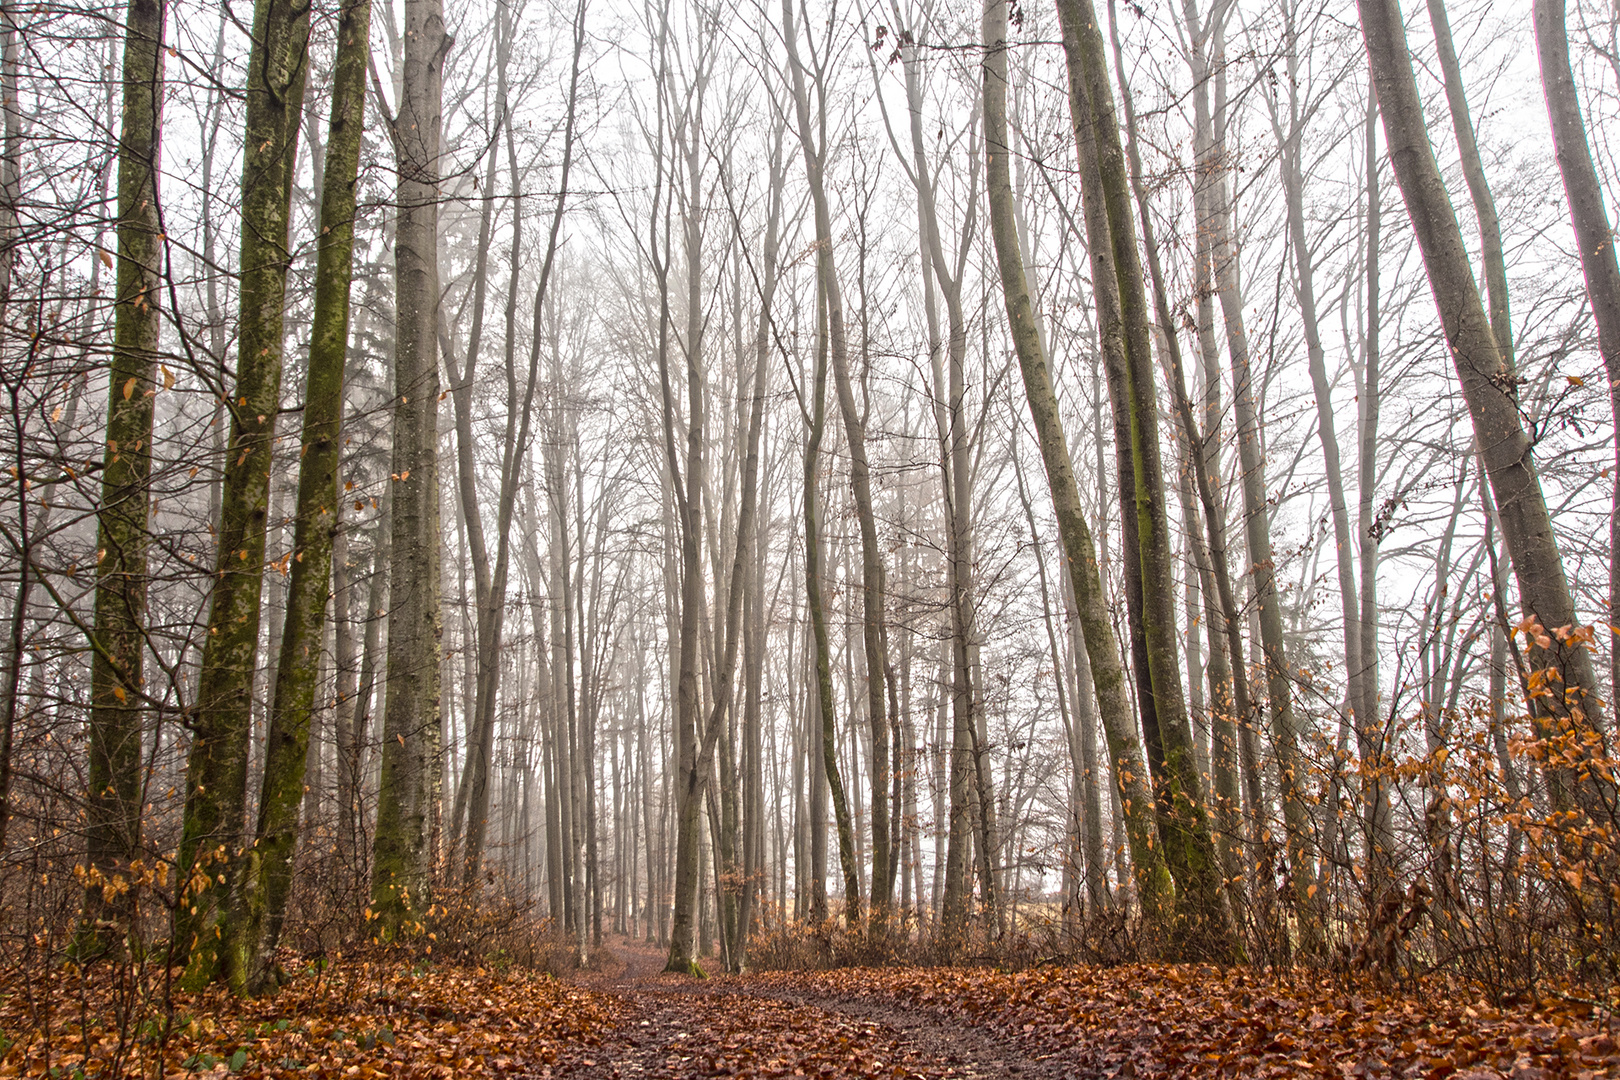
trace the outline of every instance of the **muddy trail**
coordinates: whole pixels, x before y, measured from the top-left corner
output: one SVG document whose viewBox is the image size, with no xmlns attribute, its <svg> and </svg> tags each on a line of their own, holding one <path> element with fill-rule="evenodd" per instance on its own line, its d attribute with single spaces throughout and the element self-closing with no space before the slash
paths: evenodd
<svg viewBox="0 0 1620 1080">
<path fill-rule="evenodd" d="M 987 1028 L 950 1022 L 921 1011 L 834 992 L 792 975 L 693 977 L 662 972 L 666 953 L 619 938 L 609 946 L 614 960 L 604 970 L 579 972 L 571 980 L 603 998 L 613 1022 L 595 1046 L 570 1046 L 550 1070 L 553 1077 L 606 1079 L 746 1076 L 773 1077 L 877 1077 L 920 1080 L 1016 1077 L 1038 1080 L 1089 1075 L 1063 1054 L 998 1036 Z"/>
</svg>

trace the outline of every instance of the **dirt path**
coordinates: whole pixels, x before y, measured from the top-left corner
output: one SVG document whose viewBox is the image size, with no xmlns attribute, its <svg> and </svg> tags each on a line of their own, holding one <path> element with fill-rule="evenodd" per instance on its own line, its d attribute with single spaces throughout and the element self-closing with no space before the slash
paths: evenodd
<svg viewBox="0 0 1620 1080">
<path fill-rule="evenodd" d="M 616 1021 L 598 1045 L 572 1049 L 553 1067 L 552 1076 L 612 1080 L 733 1076 L 890 1077 L 901 1080 L 976 1080 L 1011 1076 L 1039 1080 L 1077 1077 L 1075 1069 L 1057 1057 L 1043 1057 L 977 1027 L 945 1023 L 912 1010 L 833 995 L 790 978 L 717 977 L 705 980 L 661 973 L 665 954 L 618 938 L 608 946 L 615 961 L 604 970 L 580 973 L 574 981 L 605 996 Z"/>
</svg>

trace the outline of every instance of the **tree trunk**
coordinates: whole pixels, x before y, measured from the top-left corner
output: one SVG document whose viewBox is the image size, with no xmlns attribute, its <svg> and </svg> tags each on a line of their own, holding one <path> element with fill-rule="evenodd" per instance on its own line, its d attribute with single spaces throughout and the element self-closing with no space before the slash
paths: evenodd
<svg viewBox="0 0 1620 1080">
<path fill-rule="evenodd" d="M 1368 98 L 1364 150 L 1367 189 L 1365 249 L 1366 324 L 1363 334 L 1363 361 L 1358 388 L 1358 498 L 1357 521 L 1358 561 L 1360 566 L 1359 615 L 1364 706 L 1368 720 L 1365 728 L 1358 728 L 1358 747 L 1364 780 L 1363 796 L 1369 818 L 1367 907 L 1370 918 L 1390 884 L 1395 852 L 1390 800 L 1383 787 L 1385 752 L 1384 728 L 1379 718 L 1379 698 L 1377 570 L 1380 533 L 1375 527 L 1377 429 L 1381 397 L 1380 361 L 1379 254 L 1381 239 L 1381 204 L 1376 147 L 1378 96 L 1369 70 Z"/>
<path fill-rule="evenodd" d="M 392 570 L 382 762 L 373 853 L 371 908 L 384 933 L 391 936 L 409 929 L 427 908 L 440 727 L 440 549 L 437 423 L 440 384 L 437 359 L 438 259 L 437 233 L 440 159 L 442 62 L 452 43 L 444 28 L 442 0 L 406 0 L 404 78 L 399 114 L 392 122 L 399 176 L 396 236 L 396 336 L 394 373 Z"/>
<path fill-rule="evenodd" d="M 1377 743 L 1377 706 L 1366 698 L 1366 664 L 1361 657 L 1361 614 L 1356 597 L 1356 571 L 1349 533 L 1349 508 L 1333 410 L 1332 387 L 1328 384 L 1327 359 L 1316 318 L 1314 256 L 1306 232 L 1304 193 L 1306 178 L 1301 160 L 1304 122 L 1299 114 L 1298 78 L 1299 62 L 1293 7 L 1285 15 L 1288 38 L 1288 111 L 1285 123 L 1273 106 L 1272 125 L 1277 137 L 1283 196 L 1288 212 L 1288 236 L 1294 261 L 1294 300 L 1298 301 L 1317 412 L 1317 437 L 1322 445 L 1322 463 L 1327 478 L 1328 508 L 1333 519 L 1333 538 L 1345 656 L 1346 690 L 1359 745 Z M 1387 794 L 1376 774 L 1368 774 L 1362 785 L 1369 830 L 1388 816 Z M 1312 939 L 1302 939 L 1302 946 L 1319 947 L 1319 900 L 1313 900 L 1308 891 L 1293 890 L 1302 928 L 1311 928 Z"/>
<path fill-rule="evenodd" d="M 704 518 L 706 417 L 702 340 L 704 323 L 701 300 L 702 214 L 700 132 L 683 130 L 685 125 L 699 125 L 707 70 L 706 65 L 693 76 L 693 92 L 678 122 L 686 141 L 684 157 L 689 186 L 682 209 L 687 273 L 687 301 L 685 342 L 687 405 L 686 428 L 686 469 L 683 483 L 675 443 L 673 405 L 667 359 L 668 306 L 661 315 L 660 364 L 664 403 L 663 418 L 665 449 L 675 492 L 680 541 L 680 613 L 675 745 L 676 812 L 677 816 L 673 922 L 667 970 L 698 973 L 694 939 L 698 931 L 702 869 L 701 817 L 707 773 L 699 768 L 704 737 L 699 680 L 699 644 L 704 598 L 702 539 Z M 666 267 L 659 270 L 663 303 L 667 305 Z"/>
<path fill-rule="evenodd" d="M 224 469 L 214 588 L 204 644 L 192 743 L 187 765 L 187 801 L 178 865 L 183 876 L 210 884 L 196 890 L 177 928 L 177 940 L 190 948 L 186 983 L 196 988 L 219 974 L 221 937 L 228 912 L 229 880 L 242 843 L 254 680 L 261 667 L 258 652 L 270 481 L 277 414 L 280 408 L 291 194 L 308 57 L 310 9 L 287 0 L 258 0 L 255 9 L 248 79 L 242 194 L 238 351 L 235 389 L 225 406 L 232 417 Z M 196 872 L 212 863 L 219 867 L 204 874 Z"/>
<path fill-rule="evenodd" d="M 86 928 L 89 939 L 110 947 L 127 931 L 128 904 L 106 899 L 102 888 L 134 858 L 140 831 L 140 766 L 145 694 L 143 679 L 148 582 L 149 486 L 160 313 L 161 226 L 159 216 L 160 142 L 164 85 L 163 59 L 166 6 L 164 0 L 130 0 L 126 22 L 122 80 L 123 105 L 118 154 L 118 249 L 113 342 L 96 550 L 107 553 L 96 563 L 91 668 L 88 766 Z"/>
<path fill-rule="evenodd" d="M 783 17 L 798 129 L 811 194 L 817 239 L 817 276 L 825 323 L 817 349 L 829 349 L 837 396 L 851 459 L 851 486 L 861 533 L 863 577 L 863 634 L 868 680 L 868 714 L 873 740 L 874 776 L 873 807 L 874 848 L 882 844 L 882 876 L 886 877 L 888 861 L 887 812 L 888 735 L 884 679 L 887 669 L 883 647 L 884 574 L 871 503 L 869 469 L 866 457 L 864 423 L 857 409 L 849 373 L 842 299 L 836 273 L 830 215 L 824 180 L 825 128 L 820 146 L 815 138 L 804 69 L 797 50 L 797 26 L 790 5 L 784 2 Z M 837 763 L 830 668 L 819 674 L 823 723 L 822 750 L 838 828 L 841 865 L 845 880 L 845 920 L 852 929 L 861 923 L 861 893 L 852 820 Z M 813 622 L 819 612 L 822 628 L 817 633 L 818 656 L 830 664 L 830 655 L 825 650 L 825 613 L 819 593 L 819 567 L 816 572 L 817 593 L 811 597 Z M 806 524 L 819 530 L 818 511 L 806 498 Z"/>
<path fill-rule="evenodd" d="M 1570 62 L 1564 0 L 1536 0 L 1533 9 L 1542 81 L 1557 160 L 1564 185 L 1589 300 L 1598 332 L 1598 343 L 1608 381 L 1612 413 L 1615 419 L 1615 457 L 1609 537 L 1609 624 L 1620 625 L 1620 489 L 1620 267 L 1616 260 L 1614 234 L 1603 200 L 1602 187 L 1592 159 Z M 1610 652 L 1610 701 L 1620 700 L 1620 650 L 1612 633 L 1600 635 Z M 1508 351 L 1512 342 L 1503 343 L 1499 335 L 1499 346 Z M 1493 291 L 1492 315 L 1495 326 L 1496 306 Z M 1506 322 L 1505 299 L 1501 318 Z"/>
<path fill-rule="evenodd" d="M 815 655 L 814 695 L 819 723 L 815 736 L 822 780 L 832 799 L 838 838 L 840 865 L 844 881 L 846 925 L 852 929 L 860 924 L 860 879 L 854 849 L 852 822 L 837 755 L 836 719 L 831 672 L 831 655 L 822 579 L 823 551 L 819 489 L 820 446 L 825 424 L 825 402 L 829 343 L 826 293 L 820 292 L 813 399 L 808 410 L 809 431 L 804 460 L 804 506 L 806 591 Z M 812 800 L 811 829 L 824 833 L 824 821 L 816 817 Z M 816 891 L 821 895 L 819 918 L 827 917 L 823 886 Z"/>
<path fill-rule="evenodd" d="M 347 348 L 357 183 L 369 53 L 370 0 L 348 0 L 341 12 L 320 216 L 319 244 L 301 447 L 298 499 L 288 601 L 271 712 L 255 842 L 242 863 L 224 973 L 236 991 L 258 995 L 275 977 L 274 958 L 291 886 L 312 716 L 315 712 L 326 610 L 332 585 L 333 533 L 341 528 L 341 496 L 337 482 Z"/>
<path fill-rule="evenodd" d="M 1139 901 L 1150 920 L 1168 917 L 1173 897 L 1163 851 L 1154 833 L 1154 802 L 1135 732 L 1129 722 L 1132 712 L 1107 603 L 1104 597 L 1092 537 L 1083 512 L 1045 353 L 1036 330 L 1013 209 L 1006 114 L 1006 55 L 1007 13 L 1005 0 L 987 0 L 984 11 L 984 39 L 989 45 L 984 64 L 984 115 L 991 228 L 1009 323 L 1047 476 L 1082 629 L 1129 842 Z"/>
<path fill-rule="evenodd" d="M 1247 726 L 1251 718 L 1251 704 L 1236 605 L 1226 552 L 1226 527 L 1214 430 L 1200 434 L 1187 390 L 1179 337 L 1170 331 L 1176 324 L 1171 313 L 1139 160 L 1136 118 L 1124 67 L 1114 5 L 1110 0 L 1111 42 L 1120 83 L 1132 188 L 1142 223 L 1143 243 L 1155 298 L 1175 410 L 1181 422 L 1188 471 L 1200 498 L 1208 528 L 1209 546 L 1207 552 L 1194 529 L 1189 529 L 1188 542 L 1193 550 L 1193 561 L 1204 576 L 1204 595 L 1210 635 L 1211 721 L 1212 803 L 1222 835 L 1220 852 L 1228 895 L 1242 897 L 1241 860 L 1236 844 L 1241 836 L 1234 716 Z M 1198 244 L 1200 295 L 1208 288 L 1208 232 L 1200 226 Z M 1207 323 L 1199 322 L 1200 346 L 1214 352 L 1212 310 Z M 1205 199 L 1195 191 L 1195 203 L 1201 210 Z M 1217 409 L 1210 409 L 1212 425 L 1218 425 Z M 1189 521 L 1197 517 L 1189 504 Z M 1225 629 L 1224 643 L 1217 627 Z"/>
<path fill-rule="evenodd" d="M 1122 513 L 1136 522 L 1134 550 L 1131 531 L 1125 531 L 1127 578 L 1138 580 L 1141 590 L 1141 633 L 1138 650 L 1145 652 L 1145 671 L 1139 670 L 1139 696 L 1166 864 L 1178 887 L 1177 916 L 1183 927 L 1180 946 L 1189 955 L 1225 957 L 1232 947 L 1221 891 L 1221 878 L 1207 816 L 1181 684 L 1174 617 L 1174 565 L 1157 428 L 1157 404 L 1144 281 L 1137 248 L 1125 158 L 1119 139 L 1102 38 L 1090 0 L 1059 0 L 1075 134 L 1080 153 L 1082 189 L 1103 352 L 1109 371 L 1110 396 L 1114 401 L 1116 450 L 1128 448 L 1130 470 L 1120 468 Z"/>
<path fill-rule="evenodd" d="M 850 459 L 850 482 L 861 536 L 863 615 L 863 639 L 867 677 L 867 711 L 872 743 L 872 807 L 874 920 L 880 927 L 885 922 L 892 889 L 888 877 L 890 850 L 888 801 L 889 739 L 885 677 L 888 670 L 884 646 L 885 573 L 872 504 L 864 420 L 856 402 L 849 367 L 842 298 L 834 258 L 834 240 L 824 176 L 825 134 L 819 146 L 814 133 L 804 69 L 798 54 L 796 25 L 790 5 L 784 0 L 783 17 L 798 129 L 809 184 L 817 241 L 817 275 L 826 310 L 833 376 Z M 843 851 L 843 838 L 850 824 L 843 821 L 839 826 L 846 881 L 845 915 L 852 927 L 861 921 L 859 873 L 851 874 L 855 853 Z M 839 812 L 841 782 L 830 764 L 828 777 L 834 793 L 835 812 Z M 834 743 L 829 741 L 823 751 L 831 754 Z M 822 708 L 831 709 L 830 699 Z"/>
<path fill-rule="evenodd" d="M 1502 533 L 1512 559 L 1522 608 L 1547 634 L 1531 641 L 1529 661 L 1535 670 L 1557 669 L 1563 689 L 1539 700 L 1550 718 L 1541 722 L 1543 737 L 1556 733 L 1558 720 L 1567 719 L 1579 732 L 1597 726 L 1600 712 L 1595 675 L 1588 651 L 1580 641 L 1551 635 L 1554 629 L 1576 627 L 1576 613 L 1557 542 L 1517 403 L 1518 377 L 1497 344 L 1475 283 L 1454 213 L 1428 137 L 1397 0 L 1357 0 L 1392 162 L 1422 254 L 1431 288 L 1473 422 L 1497 505 Z M 1600 783 L 1592 779 L 1577 781 L 1571 769 L 1549 769 L 1555 805 L 1566 806 L 1573 794 L 1594 811 Z"/>
</svg>

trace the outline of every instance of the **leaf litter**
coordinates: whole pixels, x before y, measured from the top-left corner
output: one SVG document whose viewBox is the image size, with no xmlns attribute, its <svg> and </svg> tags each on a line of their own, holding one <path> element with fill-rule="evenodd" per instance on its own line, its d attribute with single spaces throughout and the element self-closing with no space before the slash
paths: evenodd
<svg viewBox="0 0 1620 1080">
<path fill-rule="evenodd" d="M 1347 1080 L 1532 1080 L 1620 1076 L 1620 1032 L 1608 1004 L 1552 993 L 1520 1005 L 1494 1007 L 1465 985 L 1432 980 L 1401 986 L 1311 971 L 1277 974 L 1189 965 L 1137 964 L 1111 968 L 1045 967 L 1013 974 L 981 968 L 887 968 L 763 974 L 700 980 L 643 970 L 566 982 L 535 972 L 347 958 L 325 968 L 307 967 L 276 995 L 246 1002 L 217 989 L 195 995 L 172 991 L 166 1008 L 139 979 L 83 978 L 65 968 L 49 980 L 0 979 L 0 1076 L 66 1078 L 278 1076 L 426 1080 L 461 1076 L 613 1078 L 760 1077 L 878 1077 L 905 1080 L 986 1077 L 1338 1077 Z"/>
</svg>

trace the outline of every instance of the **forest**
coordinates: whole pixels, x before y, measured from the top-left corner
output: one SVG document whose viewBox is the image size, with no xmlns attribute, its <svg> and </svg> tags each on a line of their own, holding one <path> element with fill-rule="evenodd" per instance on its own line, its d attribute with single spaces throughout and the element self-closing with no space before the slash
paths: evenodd
<svg viewBox="0 0 1620 1080">
<path fill-rule="evenodd" d="M 1595 0 L 1318 0 L 749 2 L 745 0 L 0 0 L 0 1074 L 60 1077 L 213 1075 L 1595 1076 L 1620 1065 L 1620 648 L 1620 277 L 1612 214 L 1620 184 L 1620 7 Z"/>
</svg>

